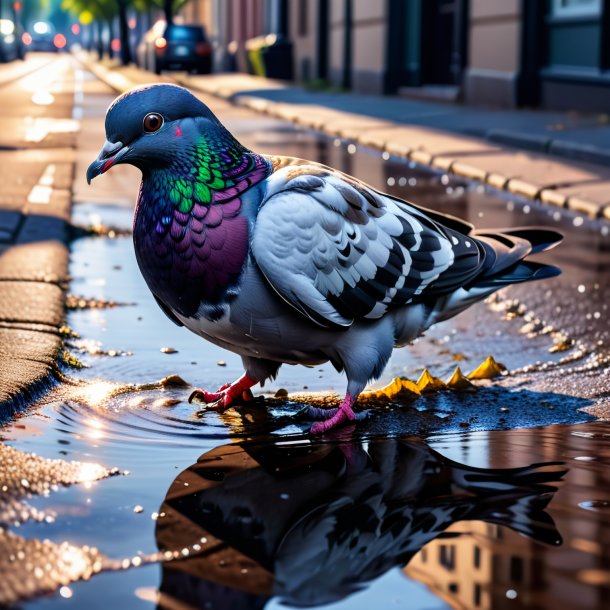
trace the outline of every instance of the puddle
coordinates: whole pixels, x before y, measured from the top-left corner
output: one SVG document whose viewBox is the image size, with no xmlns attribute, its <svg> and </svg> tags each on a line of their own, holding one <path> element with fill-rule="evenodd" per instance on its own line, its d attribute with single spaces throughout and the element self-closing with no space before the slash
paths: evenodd
<svg viewBox="0 0 610 610">
<path fill-rule="evenodd" d="M 345 428 L 329 439 L 308 439 L 300 402 L 275 393 L 343 392 L 345 380 L 330 367 L 283 367 L 277 380 L 264 389 L 265 401 L 201 417 L 187 399 L 193 387 L 215 388 L 242 374 L 240 358 L 174 326 L 155 304 L 137 269 L 129 232 L 133 211 L 122 206 L 80 205 L 74 210 L 74 223 L 98 229 L 73 242 L 70 268 L 72 304 L 67 317 L 66 350 L 86 366 L 65 371 L 69 378 L 19 421 L 1 431 L 9 446 L 47 458 L 106 464 L 128 474 L 29 498 L 32 510 L 55 515 L 52 522 L 23 522 L 17 534 L 25 540 L 50 540 L 98 549 L 109 562 L 138 557 L 156 557 L 169 563 L 130 563 L 130 570 L 105 571 L 52 596 L 22 603 L 20 607 L 152 608 L 285 608 L 323 605 L 334 610 L 372 607 L 447 608 L 604 608 L 610 592 L 609 563 L 604 549 L 610 541 L 608 474 L 610 424 L 595 421 L 583 408 L 604 415 L 608 388 L 608 237 L 595 222 L 576 227 L 571 214 L 501 197 L 497 193 L 346 145 L 290 130 L 247 133 L 244 143 L 254 148 L 318 159 L 400 196 L 461 216 L 483 227 L 549 223 L 567 232 L 566 243 L 543 258 L 564 268 L 564 275 L 543 284 L 512 289 L 433 329 L 408 349 L 396 350 L 378 387 L 399 376 L 417 379 L 426 366 L 434 377 L 449 378 L 457 365 L 471 372 L 491 353 L 512 372 L 492 382 L 480 382 L 475 393 L 440 392 L 378 408 L 359 429 Z M 174 383 L 158 383 L 172 374 Z"/>
</svg>

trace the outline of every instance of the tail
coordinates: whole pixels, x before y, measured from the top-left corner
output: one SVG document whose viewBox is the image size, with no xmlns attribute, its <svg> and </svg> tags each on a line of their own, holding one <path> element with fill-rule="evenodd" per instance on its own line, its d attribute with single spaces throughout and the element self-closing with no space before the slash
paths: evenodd
<svg viewBox="0 0 610 610">
<path fill-rule="evenodd" d="M 559 233 L 551 230 L 540 228 L 517 228 L 500 232 L 484 231 L 476 232 L 472 235 L 483 248 L 485 255 L 485 261 L 483 267 L 467 288 L 476 288 L 483 289 L 487 288 L 498 289 L 504 286 L 512 284 L 555 277 L 561 273 L 559 268 L 526 260 L 527 256 L 549 250 L 561 242 L 564 237 Z"/>
<path fill-rule="evenodd" d="M 475 302 L 483 299 L 499 289 L 513 284 L 550 278 L 560 274 L 561 270 L 557 267 L 527 260 L 528 256 L 549 250 L 561 242 L 563 237 L 560 233 L 542 228 L 517 228 L 508 230 L 494 231 L 486 230 L 473 232 L 470 236 L 475 241 L 482 261 L 474 276 L 462 287 L 456 289 L 438 300 L 435 309 L 435 323 L 450 318 L 466 309 Z"/>
</svg>

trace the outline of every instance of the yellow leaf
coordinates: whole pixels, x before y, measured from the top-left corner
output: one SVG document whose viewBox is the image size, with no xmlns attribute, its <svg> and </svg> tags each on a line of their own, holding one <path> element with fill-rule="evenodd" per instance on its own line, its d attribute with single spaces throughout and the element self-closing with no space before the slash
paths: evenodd
<svg viewBox="0 0 610 610">
<path fill-rule="evenodd" d="M 455 370 L 451 377 L 446 383 L 447 387 L 452 390 L 457 391 L 472 391 L 476 390 L 476 386 L 465 376 L 463 374 L 459 366 L 456 366 Z"/>
<path fill-rule="evenodd" d="M 420 396 L 420 392 L 416 384 L 407 379 L 395 378 L 387 385 L 379 390 L 373 390 L 365 393 L 367 398 L 380 398 L 385 397 L 391 399 L 405 399 L 412 400 Z"/>
<path fill-rule="evenodd" d="M 446 384 L 440 379 L 436 377 L 432 376 L 428 369 L 425 368 L 417 382 L 417 386 L 420 392 L 440 391 L 441 390 L 446 389 Z"/>
<path fill-rule="evenodd" d="M 470 380 L 477 379 L 481 380 L 484 379 L 491 379 L 500 375 L 506 368 L 503 364 L 496 362 L 492 356 L 488 356 L 486 360 L 467 376 Z"/>
</svg>

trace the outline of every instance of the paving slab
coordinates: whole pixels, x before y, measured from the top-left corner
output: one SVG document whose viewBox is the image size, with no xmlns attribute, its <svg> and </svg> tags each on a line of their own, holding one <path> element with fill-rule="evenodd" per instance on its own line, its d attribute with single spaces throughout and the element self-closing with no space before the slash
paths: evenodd
<svg viewBox="0 0 610 610">
<path fill-rule="evenodd" d="M 64 288 L 68 273 L 68 246 L 72 183 L 76 158 L 74 149 L 79 125 L 71 116 L 74 97 L 72 72 L 76 63 L 68 55 L 45 63 L 45 70 L 33 72 L 23 79 L 11 92 L 11 104 L 6 105 L 8 115 L 0 118 L 0 177 L 0 325 L 0 421 L 10 416 L 37 393 L 45 389 L 53 381 L 58 356 L 63 344 L 60 331 L 65 319 Z M 54 104 L 47 106 L 34 107 L 30 99 L 39 84 L 53 90 Z"/>
</svg>

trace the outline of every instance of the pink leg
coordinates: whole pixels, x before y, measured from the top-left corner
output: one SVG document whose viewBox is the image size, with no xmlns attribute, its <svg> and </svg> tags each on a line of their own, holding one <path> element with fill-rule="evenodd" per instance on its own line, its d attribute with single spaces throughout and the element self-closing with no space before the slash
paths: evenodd
<svg viewBox="0 0 610 610">
<path fill-rule="evenodd" d="M 329 410 L 328 414 L 328 418 L 323 421 L 314 422 L 310 430 L 311 434 L 321 434 L 337 427 L 343 423 L 360 419 L 366 416 L 366 413 L 355 414 L 352 408 L 356 401 L 358 396 L 348 392 L 343 400 L 340 404 L 338 409 Z"/>
<path fill-rule="evenodd" d="M 230 384 L 225 384 L 215 392 L 209 392 L 205 390 L 197 389 L 193 391 L 189 397 L 188 402 L 192 403 L 195 398 L 208 404 L 207 409 L 223 410 L 231 406 L 234 401 L 242 396 L 243 392 L 247 391 L 259 381 L 249 377 L 245 373 L 239 379 Z"/>
</svg>

